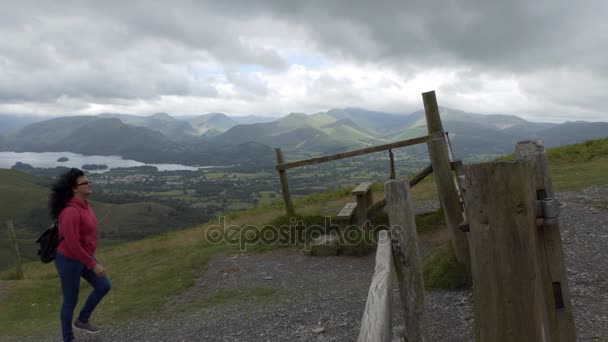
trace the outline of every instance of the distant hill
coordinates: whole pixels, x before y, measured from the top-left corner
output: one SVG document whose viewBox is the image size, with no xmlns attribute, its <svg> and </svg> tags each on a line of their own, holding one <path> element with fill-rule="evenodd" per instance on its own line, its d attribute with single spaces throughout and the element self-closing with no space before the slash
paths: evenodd
<svg viewBox="0 0 608 342">
<path fill-rule="evenodd" d="M 271 122 L 277 120 L 277 117 L 268 116 L 248 115 L 246 116 L 231 116 L 232 121 L 233 120 L 239 124 L 245 124 L 264 123 Z"/>
<path fill-rule="evenodd" d="M 260 123 L 249 125 L 237 125 L 218 137 L 214 140 L 225 144 L 252 141 L 271 146 L 310 152 L 321 152 L 351 146 L 367 146 L 372 141 L 377 140 L 375 136 L 362 130 L 352 119 L 338 119 L 325 113 L 321 113 L 310 115 L 299 113 L 293 113 L 269 123 Z"/>
<path fill-rule="evenodd" d="M 601 138 L 608 137 L 608 122 L 587 122 L 577 121 L 575 122 L 568 122 L 561 124 L 536 132 L 537 137 L 543 140 L 546 146 L 554 147 L 569 144 L 577 143 L 583 140 L 597 139 Z"/>
<path fill-rule="evenodd" d="M 62 117 L 32 124 L 20 130 L 13 140 L 8 140 L 3 144 L 0 140 L 0 147 L 4 146 L 6 150 L 38 152 L 58 152 L 65 151 L 90 155 L 118 155 L 143 162 L 154 163 L 176 163 L 188 165 L 256 165 L 260 167 L 271 167 L 274 156 L 271 148 L 254 142 L 224 144 L 213 142 L 193 140 L 182 142 L 173 141 L 158 131 L 147 128 L 126 124 L 118 118 L 90 116 L 78 116 L 74 117 Z"/>
<path fill-rule="evenodd" d="M 105 118 L 119 118 L 123 123 L 138 127 L 145 127 L 151 130 L 158 131 L 171 140 L 178 141 L 186 140 L 191 137 L 197 135 L 197 133 L 190 123 L 175 118 L 166 113 L 157 113 L 150 116 L 141 116 L 121 114 L 101 114 L 100 117 Z"/>
<path fill-rule="evenodd" d="M 196 133 L 196 135 L 205 135 L 209 134 L 214 135 L 218 135 L 216 132 L 222 133 L 233 127 L 238 123 L 229 117 L 222 113 L 208 113 L 210 114 L 199 115 L 201 116 L 190 117 L 186 119 L 188 123 L 192 126 Z"/>
<path fill-rule="evenodd" d="M 98 116 L 80 116 L 59 118 L 30 124 L 13 136 L 0 138 L 0 149 L 23 151 L 68 151 L 86 154 L 114 154 L 145 162 L 155 162 L 209 165 L 243 164 L 273 166 L 273 154 L 271 147 L 280 147 L 287 151 L 297 151 L 300 155 L 313 154 L 325 154 L 371 146 L 426 135 L 427 131 L 424 111 L 420 110 L 409 114 L 388 113 L 355 108 L 343 108 L 313 114 L 293 113 L 269 122 L 255 122 L 271 117 L 231 117 L 220 113 L 174 118 L 164 112 L 146 117 L 117 114 L 105 114 Z M 548 148 L 608 136 L 608 123 L 568 122 L 562 124 L 528 121 L 515 115 L 470 113 L 450 108 L 439 107 L 445 131 L 449 133 L 451 143 L 457 158 L 468 160 L 492 157 L 510 152 L 517 141 L 529 139 L 542 139 Z M 426 149 L 424 145 L 406 148 L 414 154 L 425 155 Z M 225 153 L 235 153 L 229 156 Z"/>
<path fill-rule="evenodd" d="M 16 115 L 0 114 L 0 135 L 7 135 L 15 132 L 23 128 L 32 123 L 41 121 L 49 119 L 44 117 L 31 115 Z"/>
<path fill-rule="evenodd" d="M 236 126 L 212 140 L 227 144 L 253 141 L 271 146 L 311 153 L 328 153 L 340 150 L 353 149 L 426 135 L 427 131 L 424 110 L 405 115 L 370 111 L 354 108 L 344 108 L 308 115 L 295 112 L 273 122 Z M 517 141 L 529 139 L 542 139 L 548 147 L 564 145 L 608 136 L 608 123 L 569 122 L 562 124 L 538 122 L 530 122 L 515 115 L 493 114 L 476 114 L 448 108 L 440 107 L 440 113 L 444 126 L 444 130 L 448 132 L 456 157 L 464 159 L 476 159 L 509 153 Z M 426 150 L 424 145 L 407 148 L 414 153 L 425 154 Z"/>
<path fill-rule="evenodd" d="M 377 136 L 383 136 L 388 135 L 402 131 L 410 127 L 419 118 L 414 116 L 394 114 L 374 111 L 369 111 L 364 109 L 354 108 L 346 108 L 344 109 L 333 109 L 327 112 L 328 115 L 337 119 L 349 119 L 358 125 L 360 129 L 371 133 Z"/>
<path fill-rule="evenodd" d="M 32 124 L 19 131 L 14 142 L 18 150 L 35 152 L 50 151 L 68 151 L 78 153 L 107 155 L 116 154 L 125 156 L 140 155 L 150 155 L 175 148 L 176 144 L 160 133 L 143 127 L 137 127 L 123 123 L 119 118 L 103 118 L 91 116 L 77 116 L 75 117 L 62 117 Z"/>
</svg>

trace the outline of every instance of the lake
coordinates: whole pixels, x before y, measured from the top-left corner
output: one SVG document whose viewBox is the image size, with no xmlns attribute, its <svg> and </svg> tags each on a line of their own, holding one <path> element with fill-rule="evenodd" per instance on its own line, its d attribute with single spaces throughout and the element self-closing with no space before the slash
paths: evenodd
<svg viewBox="0 0 608 342">
<path fill-rule="evenodd" d="M 0 168 L 9 169 L 18 162 L 25 163 L 37 168 L 54 168 L 58 166 L 82 168 L 83 164 L 100 164 L 107 165 L 109 169 L 103 170 L 99 170 L 87 171 L 93 173 L 102 173 L 114 168 L 123 167 L 152 166 L 157 167 L 159 171 L 173 171 L 188 170 L 192 171 L 205 168 L 222 168 L 211 166 L 189 166 L 178 164 L 149 164 L 123 158 L 119 156 L 102 156 L 94 155 L 90 156 L 67 152 L 14 152 L 0 152 Z M 62 157 L 66 157 L 70 159 L 65 162 L 58 162 L 57 160 Z"/>
</svg>

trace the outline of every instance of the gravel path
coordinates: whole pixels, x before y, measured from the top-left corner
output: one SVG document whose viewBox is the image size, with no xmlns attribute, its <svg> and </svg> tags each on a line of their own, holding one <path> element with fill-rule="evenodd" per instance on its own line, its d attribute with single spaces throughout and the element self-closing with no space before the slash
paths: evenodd
<svg viewBox="0 0 608 342">
<path fill-rule="evenodd" d="M 164 312 L 153 319 L 134 321 L 129 325 L 105 330 L 95 337 L 79 336 L 85 341 L 356 341 L 374 266 L 374 256 L 358 257 L 308 257 L 295 250 L 283 249 L 256 255 L 226 255 L 217 257 L 210 262 L 205 273 L 192 288 L 171 300 Z M 608 186 L 583 191 L 558 193 L 558 197 L 562 203 L 561 226 L 571 293 L 579 341 L 608 341 Z M 474 341 L 473 304 L 471 290 L 456 291 L 431 291 L 426 294 L 427 309 L 434 341 Z M 396 313 L 399 299 L 395 283 L 393 305 Z M 395 314 L 392 325 L 398 326 L 401 318 Z"/>
</svg>

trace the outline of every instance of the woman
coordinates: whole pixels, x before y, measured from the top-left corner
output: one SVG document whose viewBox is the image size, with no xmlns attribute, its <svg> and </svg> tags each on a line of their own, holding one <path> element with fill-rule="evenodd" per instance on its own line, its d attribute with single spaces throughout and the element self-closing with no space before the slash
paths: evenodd
<svg viewBox="0 0 608 342">
<path fill-rule="evenodd" d="M 60 313 L 62 333 L 65 341 L 75 341 L 73 332 L 74 328 L 93 334 L 99 332 L 99 329 L 90 323 L 89 319 L 94 309 L 112 287 L 103 267 L 98 263 L 94 256 L 96 248 L 97 234 L 97 220 L 88 203 L 87 199 L 92 192 L 90 182 L 82 170 L 73 168 L 59 177 L 53 186 L 49 199 L 50 216 L 58 222 L 60 243 L 57 249 L 55 264 L 60 277 L 63 296 L 63 302 Z M 91 284 L 93 289 L 82 308 L 76 321 L 72 324 L 73 314 L 78 300 L 81 277 Z"/>
</svg>

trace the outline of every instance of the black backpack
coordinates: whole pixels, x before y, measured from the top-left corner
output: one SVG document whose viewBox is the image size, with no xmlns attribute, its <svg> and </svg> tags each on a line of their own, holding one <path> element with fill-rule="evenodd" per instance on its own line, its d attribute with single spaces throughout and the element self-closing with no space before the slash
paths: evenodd
<svg viewBox="0 0 608 342">
<path fill-rule="evenodd" d="M 49 263 L 53 261 L 56 257 L 56 253 L 58 245 L 63 240 L 63 236 L 60 240 L 58 232 L 59 229 L 57 221 L 53 221 L 55 222 L 48 228 L 42 232 L 42 233 L 36 241 L 37 244 L 39 244 L 39 248 L 37 253 L 40 258 L 41 262 L 45 263 Z M 69 204 L 65 206 L 69 206 L 76 207 Z"/>
<path fill-rule="evenodd" d="M 37 244 L 39 244 L 39 249 L 37 253 L 40 258 L 41 262 L 46 263 L 50 263 L 55 259 L 56 255 L 57 248 L 59 244 L 64 238 L 59 239 L 58 228 L 57 221 L 50 226 L 50 227 L 43 231 L 43 232 L 36 241 Z"/>
</svg>

